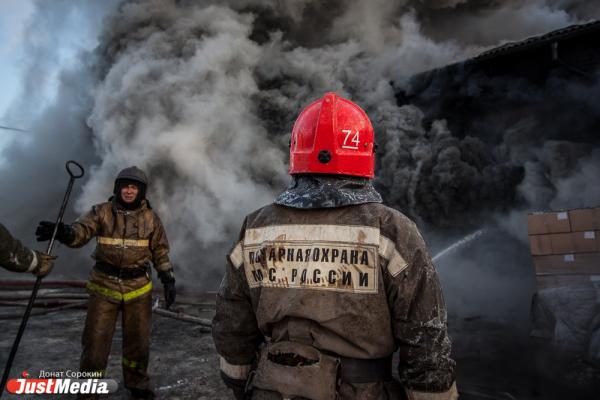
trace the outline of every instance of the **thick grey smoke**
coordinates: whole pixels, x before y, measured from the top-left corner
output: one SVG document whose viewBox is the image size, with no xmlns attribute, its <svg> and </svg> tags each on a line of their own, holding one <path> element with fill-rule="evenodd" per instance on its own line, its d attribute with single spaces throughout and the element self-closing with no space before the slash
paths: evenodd
<svg viewBox="0 0 600 400">
<path fill-rule="evenodd" d="M 85 122 L 93 103 L 90 93 L 96 82 L 93 75 L 95 60 L 89 52 L 97 42 L 96 38 L 104 16 L 115 5 L 114 1 L 101 2 L 90 1 L 61 0 L 50 3 L 42 1 L 36 2 L 25 36 L 25 57 L 22 61 L 22 94 L 10 107 L 2 120 L 27 129 L 28 132 L 20 133 L 8 147 L 2 149 L 0 169 L 0 181 L 2 185 L 0 220 L 17 237 L 30 247 L 45 251 L 46 245 L 35 242 L 34 233 L 38 220 L 55 220 L 68 182 L 68 176 L 64 168 L 66 160 L 75 159 L 87 166 L 97 162 L 92 143 L 92 132 Z M 82 276 L 87 270 L 89 255 L 82 252 L 65 252 L 60 249 L 55 276 Z M 76 185 L 65 219 L 72 220 L 77 215 L 72 210 L 73 199 L 80 194 L 80 183 Z"/>
<path fill-rule="evenodd" d="M 600 185 L 596 184 L 598 180 L 598 173 L 600 170 L 600 149 L 596 148 L 591 154 L 578 160 L 575 172 L 557 181 L 556 186 L 557 194 L 553 199 L 550 206 L 555 209 L 563 209 L 589 207 L 591 205 L 598 205 L 600 201 Z"/>
<path fill-rule="evenodd" d="M 40 113 L 52 99 L 59 100 L 62 75 L 66 70 L 79 68 L 88 56 L 81 56 L 77 51 L 92 50 L 97 42 L 97 36 L 103 22 L 103 16 L 115 6 L 116 0 L 101 2 L 90 0 L 77 1 L 69 0 L 56 0 L 51 4 L 38 0 L 33 1 L 34 11 L 24 28 L 23 47 L 24 58 L 15 61 L 21 66 L 21 93 L 1 118 L 7 124 L 30 128 L 33 120 L 40 117 Z"/>
<path fill-rule="evenodd" d="M 420 20 L 424 32 L 433 39 L 446 41 L 453 40 L 463 43 L 469 43 L 475 45 L 494 46 L 506 41 L 517 41 L 527 37 L 561 28 L 568 25 L 579 23 L 600 18 L 600 10 L 598 1 L 556 0 L 431 0 L 415 5 L 421 16 Z"/>
<path fill-rule="evenodd" d="M 385 141 L 378 182 L 386 200 L 412 217 L 440 227 L 460 226 L 467 227 L 482 223 L 482 214 L 487 215 L 490 211 L 489 207 L 497 206 L 501 207 L 513 204 L 516 196 L 516 187 L 523 178 L 523 169 L 509 161 L 499 160 L 488 146 L 479 139 L 468 136 L 463 139 L 453 136 L 446 126 L 445 121 L 434 121 L 428 131 L 423 126 L 423 113 L 415 106 L 404 106 L 390 111 L 388 115 L 393 117 L 379 121 L 385 133 Z"/>
<path fill-rule="evenodd" d="M 107 26 L 101 49 L 105 58 L 112 61 L 103 72 L 103 79 L 94 92 L 95 103 L 88 121 L 95 133 L 96 149 L 102 160 L 96 173 L 90 178 L 78 203 L 82 211 L 95 202 L 104 200 L 117 172 L 125 165 L 136 165 L 148 171 L 151 177 L 150 199 L 168 227 L 175 255 L 201 246 L 208 250 L 232 240 L 232 233 L 239 229 L 242 213 L 257 205 L 269 203 L 274 194 L 273 189 L 285 185 L 286 176 L 283 152 L 267 139 L 267 131 L 257 117 L 252 98 L 260 91 L 251 73 L 261 58 L 261 48 L 248 38 L 253 18 L 224 7 L 183 7 L 173 3 L 159 1 L 125 4 Z M 176 257 L 180 264 L 189 264 L 182 256 Z M 115 39 L 127 45 L 117 47 Z M 185 257 L 195 257 L 191 251 Z M 203 265 L 189 265 L 195 269 Z"/>
<path fill-rule="evenodd" d="M 96 150 L 102 161 L 86 185 L 77 205 L 81 211 L 104 198 L 116 173 L 123 165 L 136 164 L 151 173 L 151 199 L 168 227 L 177 262 L 189 271 L 219 262 L 223 249 L 233 240 L 245 213 L 270 201 L 286 184 L 286 145 L 293 121 L 301 108 L 327 91 L 335 90 L 364 104 L 367 109 L 378 110 L 390 105 L 389 113 L 395 112 L 394 90 L 389 83 L 402 59 L 413 60 L 402 73 L 407 76 L 420 70 L 418 63 L 425 59 L 428 66 L 439 66 L 465 55 L 456 45 L 435 43 L 420 35 L 414 13 L 405 11 L 405 4 L 350 2 L 333 10 L 323 9 L 319 2 L 305 2 L 291 9 L 276 3 L 229 2 L 228 6 L 194 2 L 145 1 L 124 3 L 106 26 L 98 53 L 104 60 L 100 72 L 100 82 L 94 92 L 94 107 L 87 122 L 94 131 Z M 324 23 L 322 35 L 315 31 L 306 32 L 307 21 Z M 428 55 L 418 56 L 421 44 L 426 46 Z"/>
<path fill-rule="evenodd" d="M 478 224 L 488 205 L 508 210 L 520 194 L 518 184 L 541 186 L 535 194 L 547 203 L 559 197 L 543 183 L 547 175 L 530 158 L 516 159 L 516 145 L 508 149 L 451 131 L 444 121 L 425 122 L 423 111 L 414 106 L 398 107 L 396 95 L 412 75 L 471 57 L 488 47 L 589 19 L 588 8 L 564 1 L 507 2 L 347 0 L 330 4 L 312 0 L 294 2 L 266 1 L 198 1 L 150 0 L 121 2 L 114 10 L 107 5 L 103 10 L 111 14 L 104 24 L 95 53 L 83 55 L 73 72 L 64 73 L 56 102 L 33 120 L 39 131 L 35 144 L 7 149 L 12 165 L 32 165 L 16 175 L 12 167 L 1 171 L 3 184 L 18 188 L 23 181 L 37 182 L 27 195 L 28 216 L 11 220 L 31 229 L 50 200 L 58 204 L 63 176 L 57 162 L 72 156 L 93 167 L 75 206 L 78 213 L 109 197 L 116 172 L 123 167 L 135 164 L 150 173 L 149 198 L 166 225 L 181 276 L 207 279 L 195 286 L 213 287 L 220 275 L 223 255 L 236 236 L 244 214 L 270 201 L 287 184 L 287 144 L 294 119 L 303 106 L 328 91 L 335 91 L 361 104 L 372 118 L 380 144 L 378 185 L 389 202 L 412 217 L 439 226 L 448 226 L 459 216 L 469 216 L 468 224 Z M 61 10 L 48 2 L 39 2 L 40 15 Z M 24 205 L 7 195 L 5 209 Z M 585 169 L 583 165 L 573 163 L 571 172 Z M 574 174 L 565 173 L 555 179 L 569 179 Z M 32 64 L 41 56 L 32 53 Z M 93 9 L 87 2 L 81 10 Z"/>
</svg>

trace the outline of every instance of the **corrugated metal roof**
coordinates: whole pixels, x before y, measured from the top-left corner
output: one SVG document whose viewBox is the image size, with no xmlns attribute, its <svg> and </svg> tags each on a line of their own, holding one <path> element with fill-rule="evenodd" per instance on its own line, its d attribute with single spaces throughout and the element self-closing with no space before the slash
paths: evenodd
<svg viewBox="0 0 600 400">
<path fill-rule="evenodd" d="M 522 41 L 514 42 L 510 42 L 490 50 L 484 52 L 479 55 L 472 58 L 472 60 L 476 60 L 478 61 L 526 49 L 532 47 L 541 45 L 545 43 L 563 39 L 597 30 L 600 30 L 600 21 L 596 20 L 583 24 L 573 25 L 557 30 L 538 36 L 531 37 Z"/>
<path fill-rule="evenodd" d="M 510 42 L 486 51 L 474 57 L 440 67 L 415 74 L 411 79 L 418 79 L 423 76 L 427 76 L 434 72 L 447 70 L 459 66 L 476 64 L 481 61 L 486 61 L 495 58 L 537 47 L 555 41 L 562 40 L 581 35 L 600 31 L 600 20 L 595 20 L 583 24 L 573 25 L 538 36 L 534 36 L 524 40 L 516 42 Z"/>
</svg>

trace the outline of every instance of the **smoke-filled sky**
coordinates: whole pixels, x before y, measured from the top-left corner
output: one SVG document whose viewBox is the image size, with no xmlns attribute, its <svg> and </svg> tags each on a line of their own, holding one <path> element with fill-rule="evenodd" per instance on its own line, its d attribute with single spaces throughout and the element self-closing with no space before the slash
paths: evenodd
<svg viewBox="0 0 600 400">
<path fill-rule="evenodd" d="M 109 197 L 116 172 L 134 164 L 150 173 L 149 199 L 166 226 L 181 276 L 206 279 L 200 286 L 211 287 L 221 273 L 223 255 L 236 236 L 245 214 L 269 202 L 287 185 L 287 143 L 293 122 L 301 108 L 327 91 L 335 91 L 363 105 L 373 121 L 380 146 L 380 185 L 386 189 L 389 203 L 435 229 L 435 220 L 420 213 L 421 195 L 412 177 L 414 170 L 432 171 L 437 180 L 452 175 L 454 166 L 470 162 L 459 151 L 483 152 L 476 142 L 458 145 L 442 120 L 427 128 L 422 126 L 420 109 L 396 104 L 395 92 L 414 74 L 468 58 L 490 47 L 600 17 L 599 3 L 562 0 L 463 1 L 459 0 L 420 1 L 350 0 L 336 2 L 256 0 L 223 1 L 159 0 L 111 2 L 65 0 L 35 1 L 19 40 L 23 59 L 18 75 L 24 92 L 16 97 L 0 121 L 7 123 L 18 121 L 32 131 L 28 138 L 5 146 L 1 156 L 6 162 L 0 166 L 2 221 L 30 245 L 37 220 L 54 218 L 67 180 L 62 165 L 67 159 L 74 158 L 86 166 L 88 173 L 70 208 L 69 219 Z M 590 166 L 574 164 L 553 186 L 577 187 L 580 174 L 594 175 Z M 535 166 L 526 159 L 512 159 L 516 166 L 535 176 Z M 83 250 L 77 253 L 81 272 L 90 269 Z M 56 89 L 48 96 L 47 80 L 55 74 Z M 563 191 L 558 190 L 547 201 L 547 207 L 560 200 Z M 520 176 L 514 184 L 534 182 L 530 176 Z M 442 197 L 431 200 L 435 193 L 425 196 L 434 204 L 444 204 Z M 65 47 L 78 53 L 65 59 Z M 483 174 L 484 179 L 495 179 L 495 174 Z M 477 189 L 465 185 L 464 192 Z"/>
</svg>

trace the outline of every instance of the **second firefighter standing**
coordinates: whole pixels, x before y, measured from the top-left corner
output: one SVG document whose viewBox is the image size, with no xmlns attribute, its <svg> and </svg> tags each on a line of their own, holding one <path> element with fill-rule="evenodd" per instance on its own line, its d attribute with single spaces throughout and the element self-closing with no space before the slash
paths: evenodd
<svg viewBox="0 0 600 400">
<path fill-rule="evenodd" d="M 80 362 L 80 370 L 104 376 L 119 310 L 122 316 L 123 338 L 123 354 L 122 363 L 125 386 L 134 399 L 153 399 L 154 395 L 149 385 L 148 369 L 152 305 L 151 300 L 152 282 L 150 264 L 156 269 L 165 291 L 165 300 L 167 308 L 175 301 L 175 282 L 172 265 L 169 259 L 169 246 L 165 230 L 160 219 L 146 198 L 148 180 L 145 173 L 139 168 L 132 166 L 121 171 L 116 178 L 113 191 L 114 195 L 106 202 L 92 206 L 91 210 L 70 225 L 60 223 L 56 239 L 72 248 L 82 247 L 95 236 L 97 243 L 93 256 L 95 263 L 86 286 L 90 296 L 82 343 L 83 349 Z M 42 221 L 36 232 L 39 240 L 48 240 L 54 228 L 54 223 Z"/>
</svg>

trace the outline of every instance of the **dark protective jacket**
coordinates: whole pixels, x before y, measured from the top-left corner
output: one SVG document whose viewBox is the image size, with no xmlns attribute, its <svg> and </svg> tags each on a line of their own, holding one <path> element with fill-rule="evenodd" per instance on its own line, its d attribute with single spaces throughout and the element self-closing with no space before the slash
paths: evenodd
<svg viewBox="0 0 600 400">
<path fill-rule="evenodd" d="M 33 271 L 38 264 L 38 257 L 35 251 L 30 249 L 25 246 L 18 240 L 13 237 L 4 225 L 0 224 L 0 265 L 6 269 L 15 272 L 28 272 Z"/>
<path fill-rule="evenodd" d="M 157 271 L 166 271 L 172 268 L 168 255 L 169 245 L 164 228 L 158 216 L 148 205 L 147 201 L 143 200 L 140 207 L 135 210 L 124 210 L 114 200 L 93 206 L 91 210 L 77 220 L 71 225 L 75 237 L 67 246 L 72 247 L 82 247 L 96 236 L 97 245 L 92 257 L 99 263 L 103 263 L 124 269 L 135 269 L 146 268 L 151 261 Z M 93 268 L 87 287 L 89 291 L 99 294 L 112 301 L 128 301 L 143 295 L 149 294 L 152 288 L 151 280 L 148 275 L 130 279 L 117 279 Z"/>
<path fill-rule="evenodd" d="M 323 351 L 349 358 L 374 359 L 385 357 L 399 349 L 398 374 L 409 398 L 453 399 L 456 394 L 454 383 L 454 362 L 450 357 L 451 344 L 447 333 L 446 310 L 435 268 L 429 256 L 424 242 L 415 224 L 398 211 L 377 203 L 368 203 L 328 209 L 296 209 L 273 204 L 258 210 L 246 217 L 238 242 L 229 255 L 226 273 L 218 293 L 216 314 L 213 321 L 213 336 L 217 350 L 221 357 L 221 371 L 231 379 L 244 379 L 250 369 L 259 345 L 265 341 L 296 341 L 309 344 Z M 342 398 L 386 398 L 381 383 L 355 385 L 351 389 L 342 387 Z M 432 392 L 440 395 L 425 398 Z M 381 388 L 382 394 L 372 396 Z"/>
</svg>

